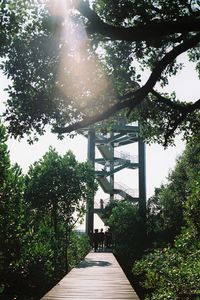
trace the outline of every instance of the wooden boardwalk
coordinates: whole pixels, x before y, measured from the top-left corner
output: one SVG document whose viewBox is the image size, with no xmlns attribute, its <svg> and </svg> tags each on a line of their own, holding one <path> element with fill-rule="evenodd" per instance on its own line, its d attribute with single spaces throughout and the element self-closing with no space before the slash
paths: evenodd
<svg viewBox="0 0 200 300">
<path fill-rule="evenodd" d="M 53 288 L 41 299 L 44 300 L 61 300 L 68 299 L 91 300 L 91 299 L 98 300 L 106 299 L 107 300 L 111 299 L 120 300 L 130 299 L 135 300 L 139 300 L 137 295 L 131 286 L 127 278 L 112 253 L 94 253 L 90 252 L 86 257 L 84 261 L 80 263 L 77 267 L 73 269 Z"/>
</svg>

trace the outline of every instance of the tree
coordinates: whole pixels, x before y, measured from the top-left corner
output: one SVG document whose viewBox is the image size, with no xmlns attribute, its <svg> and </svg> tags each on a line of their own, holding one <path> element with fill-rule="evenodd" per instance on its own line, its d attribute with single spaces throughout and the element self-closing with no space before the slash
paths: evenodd
<svg viewBox="0 0 200 300">
<path fill-rule="evenodd" d="M 185 221 L 180 234 L 176 236 L 173 244 L 160 248 L 155 249 L 134 264 L 133 269 L 134 274 L 140 277 L 140 283 L 146 291 L 146 299 L 159 299 L 163 300 L 168 298 L 173 299 L 198 299 L 199 295 L 200 274 L 199 263 L 199 248 L 200 244 L 199 237 L 199 213 L 200 209 L 199 186 L 199 175 L 198 177 L 190 181 L 191 188 L 191 192 L 184 205 L 184 215 Z"/>
<path fill-rule="evenodd" d="M 21 223 L 21 217 L 20 215 L 23 196 L 24 180 L 19 165 L 11 166 L 10 159 L 6 144 L 7 138 L 6 132 L 4 126 L 0 124 L 0 188 L 0 229 L 1 249 L 3 252 L 2 254 L 4 258 L 5 268 L 9 268 L 11 261 L 16 259 L 19 254 L 18 228 Z"/>
<path fill-rule="evenodd" d="M 197 234 L 189 229 L 182 232 L 175 240 L 174 246 L 164 248 L 155 250 L 142 258 L 142 259 L 134 264 L 133 269 L 134 274 L 139 276 L 141 285 L 143 286 L 146 292 L 145 300 L 153 300 L 160 299 L 158 300 L 172 299 L 176 300 L 183 299 L 198 299 L 199 295 L 200 278 L 199 259 L 199 248 L 200 244 Z"/>
<path fill-rule="evenodd" d="M 106 212 L 105 216 L 106 220 L 106 224 L 110 227 L 113 237 L 114 251 L 121 259 L 126 257 L 127 261 L 129 261 L 141 254 L 141 249 L 142 251 L 144 241 L 140 240 L 143 236 L 141 233 L 141 220 L 139 215 L 138 208 L 135 204 L 131 203 L 128 201 L 112 201 L 108 207 L 106 208 Z"/>
<path fill-rule="evenodd" d="M 200 175 L 199 173 L 197 178 L 193 180 L 192 187 L 192 192 L 190 196 L 187 200 L 185 206 L 185 217 L 188 223 L 191 227 L 195 228 L 198 234 L 199 237 L 200 235 L 200 223 L 199 219 L 200 207 Z"/>
<path fill-rule="evenodd" d="M 30 135 L 32 131 L 42 134 L 46 124 L 50 124 L 53 130 L 61 135 L 107 119 L 114 116 L 118 113 L 127 115 L 129 121 L 139 120 L 141 124 L 141 132 L 147 140 L 156 140 L 166 146 L 173 141 L 174 136 L 180 132 L 184 133 L 185 138 L 192 136 L 199 136 L 199 114 L 200 100 L 184 102 L 176 98 L 175 93 L 168 95 L 161 92 L 154 86 L 158 83 L 167 87 L 169 77 L 176 74 L 183 66 L 178 61 L 178 57 L 183 53 L 187 53 L 190 61 L 196 63 L 197 74 L 199 71 L 199 44 L 200 40 L 199 25 L 199 1 L 171 0 L 166 3 L 160 0 L 154 1 L 114 1 L 94 0 L 90 5 L 88 1 L 76 0 L 64 2 L 66 6 L 59 10 L 59 4 L 49 11 L 45 4 L 31 7 L 31 15 L 29 12 L 29 21 L 24 23 L 22 18 L 17 18 L 17 28 L 21 29 L 15 34 L 9 35 L 9 42 L 4 53 L 6 58 L 2 64 L 2 69 L 7 76 L 12 79 L 12 86 L 8 89 L 9 99 L 4 119 L 9 122 L 10 131 L 15 136 L 22 136 L 26 133 Z M 140 82 L 140 73 L 136 67 L 135 62 L 142 68 L 146 68 L 151 72 L 148 80 L 142 86 Z M 12 18 L 8 18 L 11 10 L 3 10 L 2 29 L 6 26 L 14 28 Z M 21 1 L 9 0 L 10 5 Z M 64 40 L 63 36 L 67 29 L 68 35 Z"/>
<path fill-rule="evenodd" d="M 17 277 L 13 276 L 14 272 L 13 266 L 19 261 L 21 253 L 21 241 L 22 227 L 25 217 L 23 213 L 23 205 L 24 183 L 24 178 L 18 165 L 12 166 L 10 160 L 9 154 L 6 143 L 7 139 L 7 136 L 5 128 L 1 123 L 0 126 L 0 250 L 1 260 L 0 264 L 1 272 L 0 278 L 1 284 L 1 288 L 3 288 L 10 285 Z"/>
<path fill-rule="evenodd" d="M 173 242 L 176 235 L 180 233 L 182 226 L 186 224 L 184 216 L 185 206 L 188 200 L 187 199 L 193 194 L 195 186 L 198 176 L 198 167 L 200 159 L 199 152 L 200 143 L 196 142 L 197 143 L 188 143 L 182 155 L 177 159 L 175 168 L 169 173 L 168 178 L 168 183 L 155 190 L 155 194 L 148 200 L 148 222 L 148 234 L 151 242 Z M 193 195 L 192 201 L 196 202 Z"/>
<path fill-rule="evenodd" d="M 146 235 L 144 235 L 144 230 L 143 221 L 140 215 L 138 206 L 136 203 L 132 203 L 128 200 L 121 201 L 113 200 L 104 208 L 103 218 L 107 227 L 108 225 L 112 234 L 112 245 L 113 253 L 115 254 L 118 261 L 125 272 L 129 280 L 140 297 L 141 289 L 137 289 L 139 288 L 138 282 L 131 272 L 132 268 L 133 262 L 142 257 L 144 251 L 146 246 Z"/>
<path fill-rule="evenodd" d="M 199 216 L 200 208 L 200 180 L 198 167 L 200 158 L 199 143 L 197 144 L 188 144 L 183 154 L 179 159 L 175 168 L 171 173 L 169 177 L 171 181 L 167 186 L 161 187 L 151 199 L 149 217 L 150 231 L 162 234 L 162 242 L 153 246 L 143 258 L 135 263 L 133 267 L 133 273 L 137 275 L 146 295 L 145 299 L 153 300 L 156 299 L 198 299 L 200 282 L 199 253 L 200 242 L 199 238 L 200 228 Z M 169 246 L 169 237 L 163 234 L 166 228 L 171 230 L 171 243 Z M 162 197 L 167 195 L 167 198 Z M 154 242 L 156 240 L 154 235 Z"/>
<path fill-rule="evenodd" d="M 59 249 L 64 249 L 60 259 L 66 258 L 66 269 L 68 268 L 67 251 L 69 243 L 69 235 L 77 221 L 81 219 L 85 212 L 85 202 L 92 192 L 96 190 L 96 185 L 94 179 L 94 171 L 88 162 L 84 163 L 78 163 L 75 158 L 72 152 L 68 152 L 62 157 L 51 147 L 48 152 L 37 162 L 33 164 L 30 168 L 26 178 L 26 189 L 25 194 L 27 202 L 31 203 L 33 208 L 37 209 L 36 216 L 39 220 L 44 216 L 50 214 L 53 225 L 54 237 L 52 237 L 55 245 L 54 252 L 55 250 L 54 257 L 55 261 L 58 262 L 58 258 Z"/>
</svg>

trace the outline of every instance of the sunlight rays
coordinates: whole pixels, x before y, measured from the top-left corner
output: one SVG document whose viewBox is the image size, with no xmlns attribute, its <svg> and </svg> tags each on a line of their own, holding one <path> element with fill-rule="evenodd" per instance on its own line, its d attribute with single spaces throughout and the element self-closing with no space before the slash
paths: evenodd
<svg viewBox="0 0 200 300">
<path fill-rule="evenodd" d="M 93 52 L 85 29 L 84 22 L 80 15 L 76 9 L 76 5 L 77 1 L 71 1 L 61 0 L 59 1 L 50 1 L 49 6 L 49 10 L 52 16 L 59 17 L 63 19 L 60 35 L 61 39 L 60 50 L 60 59 L 57 77 L 57 85 L 65 96 L 68 103 L 75 107 L 83 113 L 87 112 L 93 113 L 104 108 L 109 104 L 107 95 L 109 94 L 114 96 L 113 86 L 106 76 L 104 71 L 97 58 L 97 55 Z"/>
</svg>

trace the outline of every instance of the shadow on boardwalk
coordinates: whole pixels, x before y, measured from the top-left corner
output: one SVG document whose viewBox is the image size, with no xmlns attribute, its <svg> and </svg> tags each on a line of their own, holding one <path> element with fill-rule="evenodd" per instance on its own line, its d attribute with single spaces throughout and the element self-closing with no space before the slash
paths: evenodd
<svg viewBox="0 0 200 300">
<path fill-rule="evenodd" d="M 78 266 L 76 267 L 79 268 L 95 267 L 107 267 L 111 265 L 112 264 L 106 261 L 91 260 L 87 258 L 88 259 L 83 260 L 85 261 L 80 262 Z"/>
</svg>

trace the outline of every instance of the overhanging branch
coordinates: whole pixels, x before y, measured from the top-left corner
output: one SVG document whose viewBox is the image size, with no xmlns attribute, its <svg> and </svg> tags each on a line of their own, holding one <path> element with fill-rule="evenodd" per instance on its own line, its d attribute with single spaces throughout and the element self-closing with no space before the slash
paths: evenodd
<svg viewBox="0 0 200 300">
<path fill-rule="evenodd" d="M 125 108 L 131 109 L 132 110 L 144 100 L 150 92 L 155 93 L 153 89 L 157 81 L 159 81 L 161 74 L 167 66 L 175 60 L 177 56 L 191 48 L 196 46 L 200 40 L 200 34 L 196 34 L 196 35 L 179 45 L 166 54 L 157 64 L 150 76 L 145 85 L 136 91 L 128 93 L 122 97 L 125 101 L 115 104 L 106 110 L 93 117 L 86 117 L 81 121 L 71 125 L 67 126 L 68 127 L 57 128 L 53 131 L 60 133 L 60 134 L 65 133 L 69 133 L 75 130 L 83 128 L 95 123 L 106 119 L 112 116 L 117 112 Z M 199 104 L 199 99 L 196 103 L 190 106 L 190 113 L 194 109 L 198 108 Z M 173 102 L 166 101 L 166 105 L 174 105 Z M 179 110 L 183 108 L 179 108 Z"/>
<path fill-rule="evenodd" d="M 145 41 L 154 40 L 160 39 L 167 36 L 178 33 L 183 34 L 191 32 L 199 32 L 200 24 L 200 19 L 193 16 L 177 17 L 177 21 L 165 21 L 161 20 L 157 21 L 152 21 L 147 24 L 140 24 L 136 26 L 128 27 L 122 27 L 116 26 L 106 23 L 97 15 L 95 11 L 90 8 L 88 4 L 84 1 L 80 0 L 79 2 L 78 9 L 81 14 L 88 19 L 89 23 L 87 27 L 88 33 L 97 33 L 102 35 L 112 40 L 120 40 L 133 42 L 136 41 Z"/>
<path fill-rule="evenodd" d="M 54 132 L 56 132 L 60 134 L 67 133 L 86 127 L 90 125 L 104 120 L 112 116 L 117 112 L 121 110 L 130 106 L 131 104 L 131 108 L 134 104 L 136 108 L 136 106 L 140 103 L 139 102 L 137 98 L 133 99 L 130 99 L 126 101 L 118 103 L 112 106 L 108 109 L 97 115 L 92 117 L 86 117 L 81 121 L 74 124 L 70 125 L 66 127 L 59 127 L 54 129 Z"/>
<path fill-rule="evenodd" d="M 196 110 L 199 110 L 200 108 L 200 99 L 198 100 L 192 104 L 187 104 L 184 106 L 180 106 L 177 103 L 177 107 L 181 114 L 177 115 L 177 118 L 173 120 L 169 126 L 169 127 L 172 127 L 166 131 L 165 136 L 164 147 L 166 147 L 167 146 L 169 137 L 172 136 L 180 124 L 187 119 L 188 115 L 192 113 Z M 169 102 L 168 100 L 168 104 L 169 106 Z M 172 103 L 174 104 L 173 101 Z M 178 107 L 179 106 L 179 109 Z"/>
<path fill-rule="evenodd" d="M 157 92 L 158 91 L 152 90 L 151 92 L 155 97 L 156 95 L 157 100 L 161 103 L 175 110 L 177 110 L 183 113 L 190 113 L 198 109 L 200 109 L 200 99 L 196 101 L 193 103 L 177 103 L 172 101 L 168 98 L 164 97 Z"/>
<path fill-rule="evenodd" d="M 181 111 L 183 112 L 184 111 L 186 106 L 184 103 L 184 105 L 176 102 L 171 101 L 170 99 L 163 96 L 156 91 L 154 90 L 152 90 L 151 93 L 153 95 L 157 98 L 157 101 L 172 109 L 177 110 L 181 112 Z M 190 106 L 190 104 L 186 105 L 188 106 Z"/>
<path fill-rule="evenodd" d="M 186 118 L 188 114 L 188 112 L 185 112 L 181 114 L 176 118 L 178 119 L 174 120 L 173 124 L 169 124 L 169 126 L 167 127 L 171 128 L 167 130 L 164 135 L 164 140 L 165 138 L 163 146 L 166 147 L 168 143 L 169 137 L 172 136 L 178 127 Z"/>
<path fill-rule="evenodd" d="M 158 80 L 159 80 L 162 73 L 168 65 L 174 61 L 178 56 L 188 50 L 197 46 L 200 41 L 200 33 L 199 33 L 195 35 L 181 44 L 177 46 L 167 53 L 157 64 L 153 70 L 149 78 L 143 88 L 143 93 L 146 93 L 145 89 L 146 90 L 150 91 L 154 86 Z"/>
<path fill-rule="evenodd" d="M 160 79 L 162 73 L 168 65 L 172 63 L 178 56 L 188 50 L 197 46 L 200 41 L 200 33 L 198 33 L 179 45 L 174 48 L 170 51 L 159 61 L 157 63 L 145 85 L 141 88 L 136 91 L 132 92 L 130 92 L 119 98 L 124 100 L 133 97 L 134 93 L 136 95 L 137 93 L 137 97 L 143 99 L 146 97 L 149 92 L 153 91 L 153 88 L 155 85 Z"/>
</svg>

